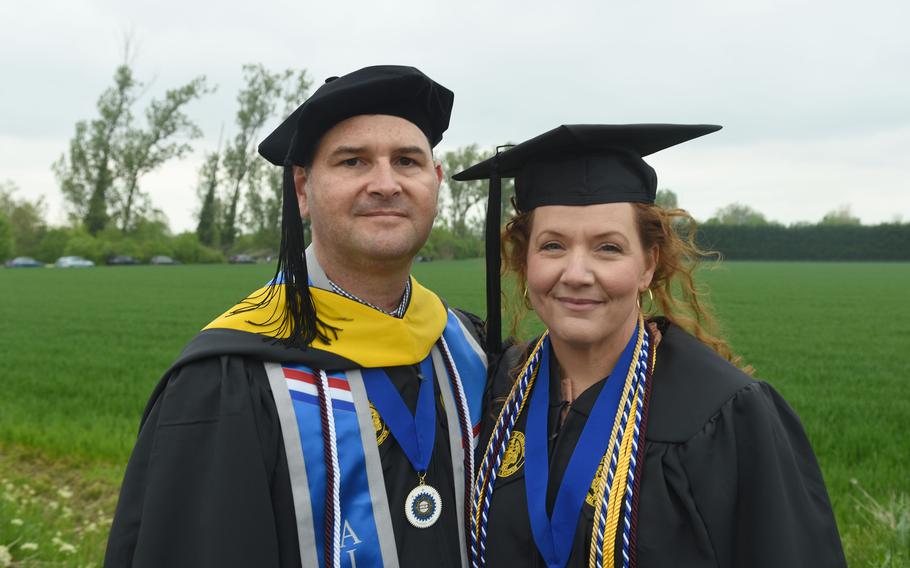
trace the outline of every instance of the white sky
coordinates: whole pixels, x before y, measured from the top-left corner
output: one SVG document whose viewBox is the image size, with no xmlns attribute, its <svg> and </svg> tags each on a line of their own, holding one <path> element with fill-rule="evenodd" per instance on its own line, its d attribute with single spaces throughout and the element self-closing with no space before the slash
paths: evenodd
<svg viewBox="0 0 910 568">
<path fill-rule="evenodd" d="M 456 93 L 453 119 L 440 151 L 475 142 L 485 146 L 522 141 L 564 123 L 690 122 L 724 124 L 718 133 L 647 158 L 658 171 L 659 185 L 677 192 L 681 205 L 703 220 L 730 202 L 746 203 L 778 222 L 817 221 L 827 212 L 847 204 L 865 224 L 910 218 L 910 6 L 906 0 L 832 1 L 771 0 L 618 2 L 614 1 L 434 1 L 387 0 L 380 2 L 201 1 L 45 0 L 41 2 L 2 1 L 0 13 L 0 180 L 13 180 L 25 195 L 45 194 L 53 222 L 63 222 L 63 201 L 49 165 L 65 151 L 77 120 L 94 118 L 97 96 L 111 84 L 125 32 L 131 33 L 139 49 L 133 65 L 137 78 L 151 83 L 147 99 L 203 73 L 219 90 L 186 109 L 205 132 L 193 155 L 145 177 L 141 184 L 177 231 L 194 227 L 195 189 L 201 152 L 215 147 L 222 125 L 230 137 L 243 63 L 262 63 L 271 69 L 306 68 L 317 82 L 372 64 L 413 64 Z"/>
</svg>

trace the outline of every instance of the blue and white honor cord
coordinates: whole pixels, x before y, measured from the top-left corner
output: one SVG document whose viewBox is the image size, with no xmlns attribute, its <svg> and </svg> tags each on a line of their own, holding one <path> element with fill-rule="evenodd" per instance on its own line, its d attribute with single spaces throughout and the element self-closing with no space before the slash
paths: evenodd
<svg viewBox="0 0 910 568">
<path fill-rule="evenodd" d="M 610 459 L 604 482 L 605 486 L 596 508 L 589 561 L 589 567 L 604 568 L 604 551 L 608 548 L 612 551 L 612 538 L 616 533 L 608 524 L 608 513 L 613 503 L 611 499 L 613 484 L 620 460 L 620 454 L 633 402 L 636 401 L 631 444 L 632 450 L 627 463 L 622 464 L 627 471 L 623 511 L 623 523 L 622 554 L 624 567 L 629 567 L 631 541 L 632 507 L 638 456 L 639 439 L 650 352 L 650 334 L 644 327 L 641 347 L 630 389 L 629 396 L 625 397 L 622 416 L 615 439 L 611 440 Z M 608 568 L 612 568 L 612 561 L 607 561 Z"/>
<path fill-rule="evenodd" d="M 490 505 L 494 485 L 505 449 L 517 419 L 527 399 L 526 395 L 535 380 L 547 332 L 545 332 L 538 342 L 523 369 L 499 415 L 475 481 L 472 502 L 470 536 L 470 559 L 472 568 L 480 568 L 485 566 L 487 516 Z"/>
<path fill-rule="evenodd" d="M 635 405 L 630 455 L 628 461 L 623 460 L 623 471 L 627 473 L 625 486 L 623 524 L 623 564 L 628 567 L 629 547 L 633 545 L 631 541 L 632 508 L 639 449 L 639 439 L 645 390 L 649 365 L 650 335 L 641 320 L 638 325 L 642 328 L 641 343 L 638 349 L 635 369 L 627 379 L 628 393 L 621 402 L 622 412 L 615 436 L 610 443 L 608 452 L 609 462 L 604 481 L 605 487 L 602 497 L 597 505 L 590 560 L 599 568 L 603 568 L 603 553 L 605 536 L 608 531 L 607 522 L 612 487 L 621 456 L 621 451 L 634 401 Z M 470 541 L 470 559 L 472 568 L 481 568 L 485 566 L 487 527 L 487 516 L 490 506 L 493 489 L 505 448 L 535 381 L 546 334 L 540 339 L 513 386 L 497 420 L 476 477 L 472 502 Z"/>
</svg>

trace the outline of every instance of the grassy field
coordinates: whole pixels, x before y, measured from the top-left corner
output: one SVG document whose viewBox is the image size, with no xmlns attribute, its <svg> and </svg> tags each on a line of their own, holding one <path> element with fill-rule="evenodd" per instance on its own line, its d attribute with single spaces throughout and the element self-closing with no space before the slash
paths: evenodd
<svg viewBox="0 0 910 568">
<path fill-rule="evenodd" d="M 102 267 L 85 270 L 0 270 L 0 531 L 0 567 L 4 548 L 24 565 L 54 561 L 66 565 L 98 564 L 121 476 L 148 395 L 162 373 L 197 330 L 271 276 L 271 266 L 218 266 Z M 907 557 L 910 444 L 910 397 L 904 384 L 910 374 L 910 306 L 903 299 L 910 286 L 910 264 L 808 263 L 728 263 L 702 273 L 734 349 L 756 368 L 755 376 L 773 384 L 799 413 L 813 443 L 826 478 L 851 566 L 882 566 L 890 546 L 893 567 Z M 422 263 L 414 268 L 418 278 L 453 304 L 483 314 L 483 268 L 480 261 Z"/>
</svg>

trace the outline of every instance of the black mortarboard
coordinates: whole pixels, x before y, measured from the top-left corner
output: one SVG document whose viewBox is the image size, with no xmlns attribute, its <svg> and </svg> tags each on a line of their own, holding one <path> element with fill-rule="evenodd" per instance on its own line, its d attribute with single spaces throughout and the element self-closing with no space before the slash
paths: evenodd
<svg viewBox="0 0 910 568">
<path fill-rule="evenodd" d="M 448 127 L 454 96 L 452 92 L 413 67 L 388 65 L 367 67 L 341 77 L 331 77 L 259 144 L 259 153 L 274 165 L 309 165 L 316 146 L 323 134 L 340 122 L 353 116 L 368 114 L 380 114 L 398 116 L 411 122 L 423 131 L 433 148 L 437 145 Z"/>
<path fill-rule="evenodd" d="M 397 116 L 412 122 L 425 134 L 431 147 L 435 147 L 448 127 L 454 96 L 452 92 L 434 81 L 415 68 L 403 66 L 371 66 L 340 77 L 331 77 L 259 144 L 259 153 L 270 162 L 284 168 L 281 238 L 275 282 L 284 284 L 285 309 L 282 313 L 275 312 L 269 321 L 257 322 L 274 335 L 287 337 L 285 343 L 297 347 L 305 347 L 317 337 L 327 341 L 334 330 L 324 325 L 317 316 L 308 286 L 308 274 L 304 252 L 304 230 L 299 211 L 292 166 L 309 166 L 319 141 L 325 133 L 338 123 L 350 117 L 367 114 L 377 114 Z M 245 311 L 269 304 L 277 292 L 277 286 L 269 286 L 259 302 L 248 302 L 248 306 L 236 311 Z"/>
<path fill-rule="evenodd" d="M 493 352 L 500 349 L 500 267 L 499 234 L 501 228 L 500 209 L 500 178 L 515 178 L 516 206 L 521 213 L 546 205 L 587 205 L 618 202 L 654 203 L 656 197 L 657 175 L 642 157 L 718 130 L 722 127 L 713 125 L 641 124 L 623 125 L 563 125 L 497 154 L 454 175 L 453 179 L 460 181 L 491 179 L 486 225 L 487 287 L 487 349 Z"/>
</svg>

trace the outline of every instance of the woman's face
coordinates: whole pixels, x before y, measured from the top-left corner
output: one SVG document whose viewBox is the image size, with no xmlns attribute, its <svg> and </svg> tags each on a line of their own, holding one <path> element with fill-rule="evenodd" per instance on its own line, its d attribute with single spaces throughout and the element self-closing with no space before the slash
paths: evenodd
<svg viewBox="0 0 910 568">
<path fill-rule="evenodd" d="M 639 236 L 633 206 L 627 202 L 583 206 L 544 206 L 534 209 L 527 254 L 527 277 L 529 298 L 534 309 L 550 331 L 552 340 L 576 348 L 595 348 L 599 346 L 624 346 L 633 330 L 638 317 L 637 296 L 650 285 L 655 265 L 655 251 L 644 251 Z"/>
</svg>

